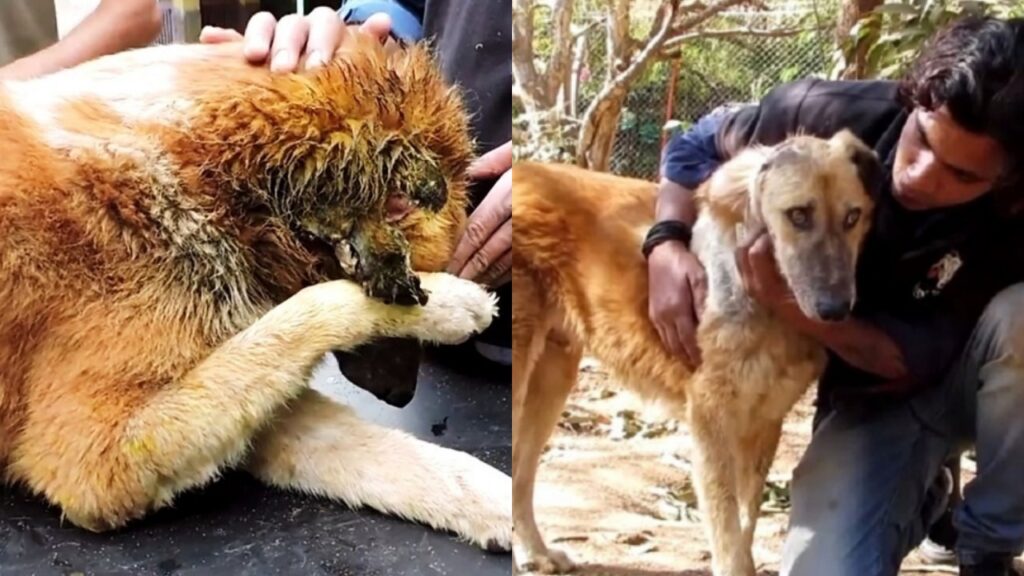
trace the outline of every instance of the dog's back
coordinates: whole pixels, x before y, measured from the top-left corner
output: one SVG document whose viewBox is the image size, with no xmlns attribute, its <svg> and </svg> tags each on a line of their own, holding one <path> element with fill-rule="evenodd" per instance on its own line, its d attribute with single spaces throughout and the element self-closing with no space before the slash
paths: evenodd
<svg viewBox="0 0 1024 576">
<path fill-rule="evenodd" d="M 685 399 L 685 379 L 689 374 L 682 363 L 671 358 L 662 346 L 648 316 L 647 265 L 640 251 L 644 237 L 655 218 L 656 185 L 651 182 L 590 171 L 571 166 L 522 162 L 513 167 L 515 187 L 513 202 L 514 239 L 513 290 L 515 301 L 513 330 L 546 329 L 587 347 L 596 356 L 604 359 L 612 370 L 651 397 L 671 396 L 677 402 Z M 515 342 L 529 341 L 529 335 L 514 334 Z M 665 387 L 668 382 L 678 382 L 679 388 Z"/>
</svg>

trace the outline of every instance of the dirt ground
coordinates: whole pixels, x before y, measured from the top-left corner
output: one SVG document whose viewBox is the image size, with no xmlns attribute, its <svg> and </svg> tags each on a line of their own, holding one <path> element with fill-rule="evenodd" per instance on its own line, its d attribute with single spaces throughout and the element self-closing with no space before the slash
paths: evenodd
<svg viewBox="0 0 1024 576">
<path fill-rule="evenodd" d="M 709 554 L 689 476 L 690 436 L 685 426 L 665 414 L 660 414 L 618 387 L 596 362 L 585 358 L 581 366 L 579 385 L 570 397 L 562 419 L 544 455 L 538 477 L 536 508 L 539 525 L 550 546 L 564 550 L 581 565 L 580 574 L 619 576 L 709 576 Z M 776 576 L 787 523 L 789 475 L 808 443 L 813 409 L 809 395 L 794 409 L 786 423 L 778 455 L 771 472 L 762 517 L 758 524 L 754 553 L 760 576 Z M 925 565 L 915 553 L 906 559 L 901 575 L 936 576 L 958 573 L 954 567 Z"/>
</svg>

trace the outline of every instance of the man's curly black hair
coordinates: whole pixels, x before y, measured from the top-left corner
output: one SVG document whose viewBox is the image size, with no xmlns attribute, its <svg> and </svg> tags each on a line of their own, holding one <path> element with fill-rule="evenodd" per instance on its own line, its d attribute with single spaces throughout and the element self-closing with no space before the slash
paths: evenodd
<svg viewBox="0 0 1024 576">
<path fill-rule="evenodd" d="M 968 131 L 986 135 L 997 141 L 1005 152 L 1008 165 L 1004 178 L 1015 181 L 1024 174 L 1024 19 L 1003 20 L 981 16 L 969 16 L 957 20 L 941 31 L 927 44 L 901 83 L 900 92 L 903 102 L 909 106 L 935 110 L 945 105 L 956 122 Z"/>
</svg>

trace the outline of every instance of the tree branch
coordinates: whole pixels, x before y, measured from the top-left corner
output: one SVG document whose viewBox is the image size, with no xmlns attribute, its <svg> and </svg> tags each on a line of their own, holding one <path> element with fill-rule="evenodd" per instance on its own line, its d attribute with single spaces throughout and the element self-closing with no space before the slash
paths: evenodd
<svg viewBox="0 0 1024 576">
<path fill-rule="evenodd" d="M 818 31 L 818 28 L 793 28 L 773 30 L 761 30 L 750 28 L 735 28 L 737 29 L 713 30 L 703 30 L 679 35 L 667 40 L 663 47 L 663 51 L 667 52 L 677 48 L 685 43 L 700 39 L 734 39 L 742 37 L 787 37 L 806 32 Z"/>
<path fill-rule="evenodd" d="M 673 28 L 673 23 L 679 10 L 679 0 L 668 0 L 662 7 L 660 22 L 660 28 L 653 34 L 640 52 L 624 70 L 613 76 L 609 75 L 609 80 L 590 104 L 584 115 L 584 119 L 577 150 L 577 162 L 582 165 L 588 165 L 587 153 L 596 132 L 595 118 L 599 116 L 598 111 L 609 103 L 616 93 L 624 91 L 629 85 L 645 68 L 654 55 L 658 53 Z M 738 2 L 746 0 L 725 0 L 725 2 Z"/>
<path fill-rule="evenodd" d="M 671 36 L 681 35 L 691 30 L 730 8 L 744 4 L 749 4 L 756 0 L 723 0 L 705 8 L 701 11 L 688 17 L 682 18 L 673 24 L 670 33 Z"/>
</svg>

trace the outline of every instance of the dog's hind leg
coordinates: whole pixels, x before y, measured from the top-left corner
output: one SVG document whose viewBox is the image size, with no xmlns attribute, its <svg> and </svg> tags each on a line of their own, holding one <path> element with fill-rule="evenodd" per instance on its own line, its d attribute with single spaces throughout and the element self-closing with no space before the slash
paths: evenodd
<svg viewBox="0 0 1024 576">
<path fill-rule="evenodd" d="M 766 479 L 776 452 L 782 429 L 782 422 L 762 422 L 740 441 L 741 450 L 739 456 L 738 492 L 740 509 L 740 522 L 743 535 L 743 550 L 752 550 L 755 530 L 760 513 Z"/>
<path fill-rule="evenodd" d="M 512 546 L 512 488 L 509 476 L 466 453 L 441 447 L 418 439 L 398 430 L 385 428 L 362 420 L 350 409 L 312 390 L 306 390 L 299 398 L 276 415 L 272 425 L 258 435 L 245 466 L 262 481 L 278 487 L 294 489 L 335 499 L 354 507 L 365 506 L 442 530 L 451 531 L 481 547 L 494 551 L 508 551 Z"/>
<path fill-rule="evenodd" d="M 305 390 L 312 372 L 329 350 L 350 350 L 380 335 L 449 343 L 460 342 L 489 325 L 495 311 L 494 298 L 477 285 L 444 274 L 424 275 L 423 284 L 434 293 L 426 307 L 397 307 L 370 300 L 356 283 L 339 281 L 317 285 L 303 290 L 218 347 L 179 380 L 161 384 L 159 389 L 140 397 L 135 379 L 148 377 L 121 373 L 118 367 L 96 362 L 94 371 L 83 367 L 87 357 L 69 363 L 69 378 L 97 378 L 95 370 L 105 369 L 109 383 L 71 382 L 50 389 L 62 395 L 57 398 L 36 398 L 40 410 L 30 414 L 12 471 L 63 509 L 64 515 L 76 525 L 95 531 L 116 528 L 172 501 L 175 494 L 213 479 L 222 467 L 239 462 L 256 432 L 287 402 Z M 86 392 L 97 390 L 124 389 L 125 397 Z M 80 352 L 103 359 L 103 349 Z M 57 406 L 61 409 L 47 411 L 46 406 Z"/>
<path fill-rule="evenodd" d="M 552 331 L 547 336 L 543 351 L 533 367 L 525 397 L 514 417 L 527 418 L 519 428 L 518 435 L 514 440 L 516 447 L 513 470 L 515 527 L 517 544 L 516 561 L 521 570 L 545 573 L 561 573 L 571 570 L 574 564 L 564 552 L 547 548 L 536 524 L 534 513 L 534 486 L 542 452 L 560 416 L 567 397 L 575 384 L 582 352 L 579 346 L 557 331 Z"/>
<path fill-rule="evenodd" d="M 564 553 L 547 549 L 536 525 L 533 505 L 534 484 L 541 452 L 556 422 L 568 394 L 575 382 L 579 359 L 579 353 L 568 348 L 566 340 L 549 341 L 548 334 L 551 328 L 550 309 L 543 292 L 528 266 L 514 264 L 513 270 L 513 401 L 513 508 L 515 539 L 514 562 L 525 570 L 551 572 L 571 570 L 572 563 Z"/>
<path fill-rule="evenodd" d="M 689 422 L 695 441 L 694 482 L 706 532 L 712 549 L 712 571 L 715 576 L 754 576 L 754 568 L 749 548 L 745 549 L 740 526 L 737 489 L 738 467 L 736 460 L 740 452 L 736 437 L 730 426 L 734 426 L 736 422 L 724 422 L 721 415 L 729 410 L 716 409 L 715 397 L 706 398 L 706 394 L 693 396 L 689 405 Z M 707 391 L 721 389 L 705 382 L 694 386 Z"/>
</svg>

